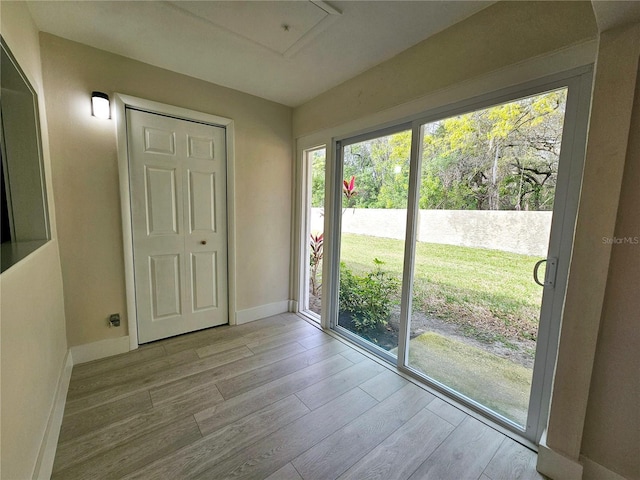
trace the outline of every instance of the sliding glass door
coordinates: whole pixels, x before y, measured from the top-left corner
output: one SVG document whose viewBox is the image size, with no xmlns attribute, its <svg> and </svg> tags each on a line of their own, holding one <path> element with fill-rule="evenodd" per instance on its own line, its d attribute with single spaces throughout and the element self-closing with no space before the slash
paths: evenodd
<svg viewBox="0 0 640 480">
<path fill-rule="evenodd" d="M 401 129 L 397 131 L 378 132 L 374 137 L 353 138 L 351 142 L 342 146 L 342 171 L 341 218 L 338 319 L 337 327 L 344 334 L 376 351 L 380 355 L 387 358 L 396 358 L 400 325 L 400 296 L 403 265 L 410 164 L 411 130 Z"/>
<path fill-rule="evenodd" d="M 412 292 L 413 306 L 409 320 L 407 367 L 524 428 L 527 418 L 543 291 L 532 274 L 538 261 L 547 258 L 566 105 L 566 88 L 564 88 L 420 125 L 422 149 L 418 201 L 419 209 L 414 251 Z M 544 266 L 537 276 L 544 278 Z"/>
<path fill-rule="evenodd" d="M 586 126 L 580 115 L 588 105 L 589 72 L 568 80 L 508 93 L 476 103 L 474 107 L 461 106 L 397 126 L 336 140 L 333 176 L 332 241 L 331 293 L 330 324 L 336 331 L 440 391 L 534 441 L 539 437 L 550 384 L 569 261 Z"/>
</svg>

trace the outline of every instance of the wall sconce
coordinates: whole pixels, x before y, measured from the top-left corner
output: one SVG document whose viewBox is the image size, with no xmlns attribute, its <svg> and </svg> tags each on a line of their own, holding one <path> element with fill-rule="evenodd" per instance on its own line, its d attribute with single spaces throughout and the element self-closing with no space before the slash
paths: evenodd
<svg viewBox="0 0 640 480">
<path fill-rule="evenodd" d="M 93 91 L 91 96 L 92 104 L 92 115 L 98 118 L 105 119 L 110 119 L 110 107 L 109 96 L 103 92 Z"/>
</svg>

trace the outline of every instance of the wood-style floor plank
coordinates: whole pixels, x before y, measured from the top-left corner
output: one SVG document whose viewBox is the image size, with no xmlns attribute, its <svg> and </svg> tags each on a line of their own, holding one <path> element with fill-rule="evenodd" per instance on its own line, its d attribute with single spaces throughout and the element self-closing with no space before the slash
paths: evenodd
<svg viewBox="0 0 640 480">
<path fill-rule="evenodd" d="M 342 396 L 293 422 L 250 446 L 238 452 L 195 478 L 202 479 L 217 479 L 228 478 L 253 480 L 267 477 L 279 469 L 306 450 L 367 411 L 377 403 L 373 398 L 359 389 L 355 388 Z M 331 417 L 331 421 L 326 420 Z"/>
<path fill-rule="evenodd" d="M 166 351 L 162 345 L 151 345 L 142 347 L 130 352 L 78 365 L 73 368 L 71 379 L 73 383 L 80 379 L 127 367 L 136 363 L 143 362 L 166 356 Z"/>
<path fill-rule="evenodd" d="M 304 343 L 304 341 L 310 338 L 317 337 L 328 337 L 315 327 L 309 326 L 308 327 L 299 329 L 278 335 L 261 339 L 251 341 L 245 345 L 256 354 L 258 354 L 296 341 L 306 348 L 313 348 Z"/>
<path fill-rule="evenodd" d="M 360 388 L 369 394 L 377 400 L 382 401 L 405 386 L 410 383 L 400 376 L 386 369 L 377 376 L 362 384 Z"/>
<path fill-rule="evenodd" d="M 203 435 L 209 433 L 258 410 L 274 402 L 286 397 L 352 365 L 349 361 L 338 355 L 288 375 L 200 412 L 195 415 Z"/>
<path fill-rule="evenodd" d="M 189 416 L 213 406 L 223 401 L 222 397 L 214 386 L 204 388 L 174 399 L 159 406 L 120 420 L 116 419 L 110 424 L 74 438 L 69 441 L 59 442 L 54 465 L 54 471 L 65 468 L 73 464 L 88 460 L 94 456 L 100 455 L 121 444 L 130 441 L 155 429 L 171 423 L 185 416 Z"/>
<path fill-rule="evenodd" d="M 283 467 L 269 476 L 266 480 L 303 480 L 299 474 L 290 462 Z"/>
<path fill-rule="evenodd" d="M 102 391 L 115 385 L 129 384 L 136 380 L 147 377 L 155 373 L 161 372 L 199 359 L 194 351 L 189 350 L 151 360 L 147 362 L 141 362 L 127 367 L 109 371 L 99 376 L 92 376 L 72 383 L 69 388 L 67 397 L 70 401 L 90 395 L 92 393 Z"/>
<path fill-rule="evenodd" d="M 337 478 L 361 458 L 426 406 L 426 405 L 436 397 L 412 384 L 407 385 L 372 408 L 352 422 L 318 443 L 294 460 L 292 464 L 305 480 L 324 480 L 328 478 Z"/>
<path fill-rule="evenodd" d="M 229 340 L 248 335 L 260 330 L 268 330 L 288 325 L 293 325 L 298 323 L 299 319 L 291 320 L 280 315 L 277 315 L 260 320 L 259 322 L 252 322 L 232 327 L 227 325 L 217 327 L 171 338 L 161 341 L 168 355 L 182 350 L 195 349 L 216 342 Z"/>
<path fill-rule="evenodd" d="M 96 479 L 112 479 L 121 478 L 155 460 L 161 458 L 182 447 L 197 441 L 202 437 L 193 416 L 188 416 L 173 423 L 156 429 L 127 443 L 121 444 L 100 455 L 93 456 L 90 460 L 77 464 L 66 469 L 55 472 L 51 479 L 69 480 Z"/>
<path fill-rule="evenodd" d="M 290 349 L 284 349 L 280 351 L 268 351 L 260 358 L 245 349 L 238 350 L 238 357 L 248 361 L 243 363 L 232 355 L 213 355 L 200 359 L 190 362 L 162 371 L 155 372 L 145 377 L 136 378 L 128 383 L 115 385 L 111 387 L 97 391 L 86 396 L 68 401 L 67 406 L 73 412 L 85 410 L 99 404 L 118 399 L 133 392 L 160 387 L 173 382 L 180 382 L 193 375 L 213 370 L 218 377 L 231 376 L 233 372 L 240 370 L 246 371 L 251 370 L 251 365 L 262 360 L 271 363 L 268 358 L 279 358 L 290 356 L 297 351 L 305 351 L 304 346 L 294 347 Z M 177 395 L 181 392 L 173 392 Z"/>
<path fill-rule="evenodd" d="M 461 410 L 442 400 L 442 399 L 437 398 L 426 407 L 437 415 L 451 424 L 457 426 L 462 422 L 467 415 Z"/>
<path fill-rule="evenodd" d="M 339 372 L 300 391 L 296 394 L 310 410 L 314 410 L 319 407 L 375 376 L 385 368 L 369 360 L 355 365 Z"/>
<path fill-rule="evenodd" d="M 505 441 L 501 446 L 483 473 L 492 480 L 542 480 L 545 478 L 535 470 L 537 457 L 535 453 L 520 444 L 513 442 Z"/>
<path fill-rule="evenodd" d="M 448 480 L 471 479 L 478 479 L 506 437 L 495 430 L 468 415 L 461 423 L 433 453 L 414 473 L 409 479 L 414 480 Z"/>
<path fill-rule="evenodd" d="M 225 399 L 228 399 L 255 388 L 325 359 L 348 348 L 344 343 L 333 340 L 332 341 L 277 362 L 253 370 L 219 382 L 218 381 L 217 386 Z"/>
<path fill-rule="evenodd" d="M 185 447 L 150 464 L 127 477 L 127 480 L 160 480 L 168 478 L 192 478 L 212 467 L 238 450 L 248 446 L 309 412 L 309 410 L 293 395 L 272 404 L 257 412 L 238 420 L 215 432 L 196 441 Z"/>
<path fill-rule="evenodd" d="M 423 463 L 451 432 L 454 428 L 451 424 L 442 419 L 428 409 L 430 404 L 388 437 L 341 476 L 339 480 L 406 480 Z"/>
<path fill-rule="evenodd" d="M 261 480 L 407 479 L 542 480 L 535 470 L 535 454 L 450 404 L 436 397 L 293 314 L 283 314 L 237 326 L 222 326 L 156 342 L 129 353 L 74 367 L 53 469 L 53 478 L 122 479 L 217 479 L 231 478 Z"/>
<path fill-rule="evenodd" d="M 359 352 L 354 349 L 350 349 L 346 351 L 341 353 L 341 355 L 342 355 L 349 360 L 354 363 L 358 363 L 363 361 L 367 359 L 367 356 L 366 356 Z"/>
<path fill-rule="evenodd" d="M 297 343 L 289 344 L 286 348 L 270 350 L 261 354 L 255 355 L 214 368 L 191 372 L 183 372 L 183 376 L 177 375 L 165 376 L 165 381 L 150 386 L 152 399 L 156 403 L 182 394 L 189 389 L 195 388 L 204 383 L 213 383 L 244 374 L 262 366 L 271 364 L 307 350 Z"/>
<path fill-rule="evenodd" d="M 77 414 L 65 415 L 63 423 L 60 430 L 59 441 L 64 442 L 72 438 L 83 435 L 100 427 L 141 412 L 152 409 L 151 399 L 148 391 L 144 391 L 132 394 L 117 401 L 103 404 L 92 409 L 86 414 Z"/>
</svg>

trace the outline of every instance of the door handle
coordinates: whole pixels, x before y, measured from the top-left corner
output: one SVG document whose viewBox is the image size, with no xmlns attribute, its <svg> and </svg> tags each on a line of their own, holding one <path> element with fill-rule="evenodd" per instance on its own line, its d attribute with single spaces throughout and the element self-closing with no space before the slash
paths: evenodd
<svg viewBox="0 0 640 480">
<path fill-rule="evenodd" d="M 541 286 L 548 286 L 555 287 L 555 282 L 557 262 L 558 258 L 550 257 L 548 258 L 539 260 L 535 265 L 533 271 L 533 278 L 536 283 Z M 541 265 L 546 262 L 547 263 L 546 267 L 545 276 L 544 282 L 541 282 L 538 277 L 538 272 Z"/>
<path fill-rule="evenodd" d="M 203 245 L 206 245 L 207 243 L 207 241 L 206 240 L 202 240 L 200 243 Z"/>
</svg>

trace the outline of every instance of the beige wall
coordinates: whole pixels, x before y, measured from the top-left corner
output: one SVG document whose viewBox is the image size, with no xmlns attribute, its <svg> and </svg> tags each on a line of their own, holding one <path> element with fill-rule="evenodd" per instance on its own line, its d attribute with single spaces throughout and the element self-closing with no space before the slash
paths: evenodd
<svg viewBox="0 0 640 480">
<path fill-rule="evenodd" d="M 291 195 L 291 108 L 47 34 L 41 33 L 42 60 L 51 140 L 51 152 L 67 317 L 67 335 L 70 347 L 127 334 L 124 269 L 115 128 L 115 121 L 103 121 L 90 116 L 90 94 L 92 90 L 121 93 L 229 118 L 235 121 L 237 308 L 243 310 L 288 299 Z M 107 328 L 108 314 L 119 312 L 124 320 L 122 328 Z"/>
<path fill-rule="evenodd" d="M 318 96 L 294 110 L 294 136 L 298 137 L 341 124 L 418 98 L 447 87 L 499 69 L 503 67 L 595 37 L 597 30 L 590 2 L 500 2 L 443 31 L 369 70 Z"/>
<path fill-rule="evenodd" d="M 35 468 L 67 350 L 61 273 L 51 192 L 49 151 L 43 97 L 38 34 L 25 4 L 2 1 L 0 8 L 2 35 L 39 95 L 42 127 L 45 178 L 49 189 L 48 194 L 53 240 L 0 275 L 0 335 L 1 367 L 0 408 L 1 412 L 0 475 L 2 479 L 30 479 Z"/>
<path fill-rule="evenodd" d="M 635 99 L 621 193 L 614 235 L 622 241 L 630 238 L 630 243 L 615 243 L 612 250 L 593 371 L 582 446 L 582 454 L 592 460 L 629 479 L 640 479 L 640 457 L 637 452 L 640 446 L 640 358 L 640 214 L 638 207 L 640 202 L 640 69 L 636 78 Z"/>
</svg>

